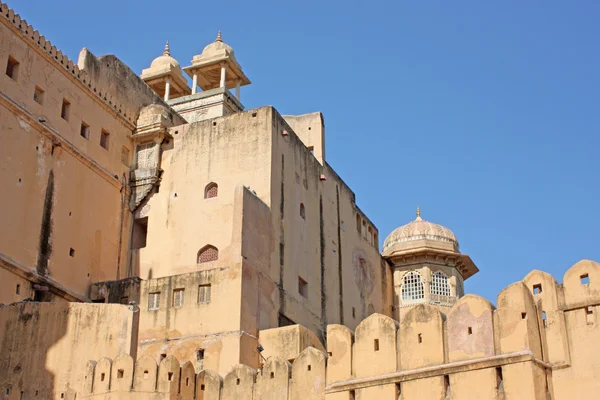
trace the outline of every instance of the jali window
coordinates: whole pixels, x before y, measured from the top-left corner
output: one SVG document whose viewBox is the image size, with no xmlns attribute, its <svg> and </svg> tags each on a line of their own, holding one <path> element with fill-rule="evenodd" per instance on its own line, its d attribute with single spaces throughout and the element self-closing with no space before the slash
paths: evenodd
<svg viewBox="0 0 600 400">
<path fill-rule="evenodd" d="M 199 264 L 218 260 L 218 249 L 212 245 L 208 245 L 199 250 L 197 257 L 197 263 Z"/>
<path fill-rule="evenodd" d="M 211 299 L 211 285 L 209 284 L 205 284 L 203 285 L 199 285 L 198 298 L 198 303 L 202 304 L 206 304 L 210 303 Z"/>
<path fill-rule="evenodd" d="M 424 298 L 424 287 L 421 276 L 418 272 L 413 271 L 406 274 L 403 279 L 402 292 L 402 300 L 408 302 L 418 300 Z"/>
<path fill-rule="evenodd" d="M 160 301 L 160 292 L 149 293 L 148 304 L 148 309 L 151 310 L 157 310 L 159 309 Z"/>
<path fill-rule="evenodd" d="M 450 289 L 448 281 L 448 277 L 443 273 L 438 271 L 433 274 L 431 285 L 431 293 L 437 295 L 450 296 Z"/>
</svg>

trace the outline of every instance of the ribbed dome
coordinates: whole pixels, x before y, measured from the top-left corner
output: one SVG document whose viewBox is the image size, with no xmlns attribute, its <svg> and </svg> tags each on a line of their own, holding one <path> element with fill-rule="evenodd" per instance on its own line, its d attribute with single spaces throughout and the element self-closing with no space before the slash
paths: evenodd
<svg viewBox="0 0 600 400">
<path fill-rule="evenodd" d="M 415 220 L 392 231 L 384 241 L 383 250 L 384 253 L 393 246 L 399 243 L 404 243 L 419 240 L 424 240 L 450 243 L 454 248 L 454 250 L 458 252 L 459 246 L 457 238 L 451 230 L 441 225 L 426 221 L 421 218 L 419 209 L 417 209 L 417 217 Z"/>
<path fill-rule="evenodd" d="M 179 62 L 170 55 L 170 51 L 168 42 L 167 41 L 163 54 L 152 61 L 150 68 L 153 69 L 159 69 L 170 65 L 175 68 L 180 68 Z"/>
</svg>

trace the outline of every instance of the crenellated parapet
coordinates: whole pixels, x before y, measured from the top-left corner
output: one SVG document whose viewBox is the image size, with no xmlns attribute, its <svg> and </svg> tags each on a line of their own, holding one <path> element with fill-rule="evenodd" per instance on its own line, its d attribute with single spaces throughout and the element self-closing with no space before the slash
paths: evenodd
<svg viewBox="0 0 600 400">
<path fill-rule="evenodd" d="M 30 25 L 9 7 L 6 3 L 0 2 L 0 13 L 3 20 L 19 32 L 23 38 L 29 41 L 33 47 L 45 54 L 60 68 L 65 71 L 78 81 L 103 103 L 109 108 L 118 114 L 131 125 L 135 124 L 135 116 L 133 111 L 128 111 L 124 105 L 119 102 L 112 93 L 99 86 L 91 79 L 86 71 L 81 69 L 60 50 Z"/>
<path fill-rule="evenodd" d="M 429 304 L 417 304 L 398 321 L 380 314 L 372 314 L 358 325 L 354 332 L 342 325 L 329 325 L 327 331 L 327 353 L 308 346 L 292 363 L 278 356 L 269 357 L 258 371 L 244 365 L 237 365 L 223 378 L 213 371 L 205 370 L 197 374 L 189 362 L 182 365 L 173 357 L 167 357 L 158 364 L 150 356 L 142 357 L 135 364 L 129 356 L 123 355 L 114 360 L 105 359 L 87 363 L 84 398 L 107 399 L 116 393 L 119 399 L 129 399 L 135 393 L 154 393 L 154 398 L 193 399 L 280 399 L 301 400 L 324 399 L 330 400 L 371 399 L 548 399 L 586 398 L 585 394 L 600 392 L 600 384 L 595 377 L 600 373 L 600 365 L 595 356 L 600 335 L 596 313 L 600 305 L 600 264 L 590 261 L 580 261 L 566 272 L 562 284 L 558 284 L 549 274 L 533 270 L 523 280 L 510 285 L 499 293 L 496 307 L 484 298 L 474 295 L 465 295 L 444 314 Z"/>
</svg>

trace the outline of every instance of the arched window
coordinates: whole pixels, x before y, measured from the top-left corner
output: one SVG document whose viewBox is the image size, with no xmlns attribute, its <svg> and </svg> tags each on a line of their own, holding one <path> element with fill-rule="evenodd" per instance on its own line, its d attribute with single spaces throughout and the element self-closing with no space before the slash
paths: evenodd
<svg viewBox="0 0 600 400">
<path fill-rule="evenodd" d="M 204 196 L 205 199 L 217 197 L 218 193 L 218 186 L 216 183 L 212 182 L 205 187 L 205 191 Z"/>
<path fill-rule="evenodd" d="M 418 272 L 412 271 L 403 276 L 402 294 L 402 298 L 403 302 L 408 302 L 418 300 L 424 298 L 424 288 L 421 276 Z"/>
<path fill-rule="evenodd" d="M 361 232 L 362 227 L 361 222 L 361 218 L 359 214 L 357 212 L 356 218 L 356 222 L 357 230 L 360 234 Z"/>
<path fill-rule="evenodd" d="M 217 248 L 211 245 L 207 245 L 198 251 L 197 258 L 197 263 L 199 264 L 218 260 L 218 253 L 219 253 Z"/>
<path fill-rule="evenodd" d="M 300 206 L 300 215 L 302 219 L 305 219 L 306 215 L 305 214 L 305 207 L 303 203 L 301 203 Z"/>
<path fill-rule="evenodd" d="M 446 296 L 450 296 L 450 289 L 447 275 L 439 271 L 438 271 L 433 274 L 431 285 L 431 294 L 438 295 Z"/>
</svg>

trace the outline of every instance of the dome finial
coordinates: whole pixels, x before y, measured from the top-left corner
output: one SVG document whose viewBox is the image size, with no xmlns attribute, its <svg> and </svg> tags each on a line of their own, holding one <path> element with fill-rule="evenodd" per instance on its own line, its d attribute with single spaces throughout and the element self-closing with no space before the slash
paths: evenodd
<svg viewBox="0 0 600 400">
<path fill-rule="evenodd" d="M 419 205 L 416 210 L 416 215 L 417 219 L 421 219 L 421 213 Z"/>
<path fill-rule="evenodd" d="M 170 52 L 169 43 L 167 40 L 166 43 L 163 53 L 163 55 L 168 56 L 170 56 Z"/>
<path fill-rule="evenodd" d="M 222 42 L 222 37 L 221 32 L 219 29 L 217 37 L 215 41 L 218 42 Z"/>
</svg>

